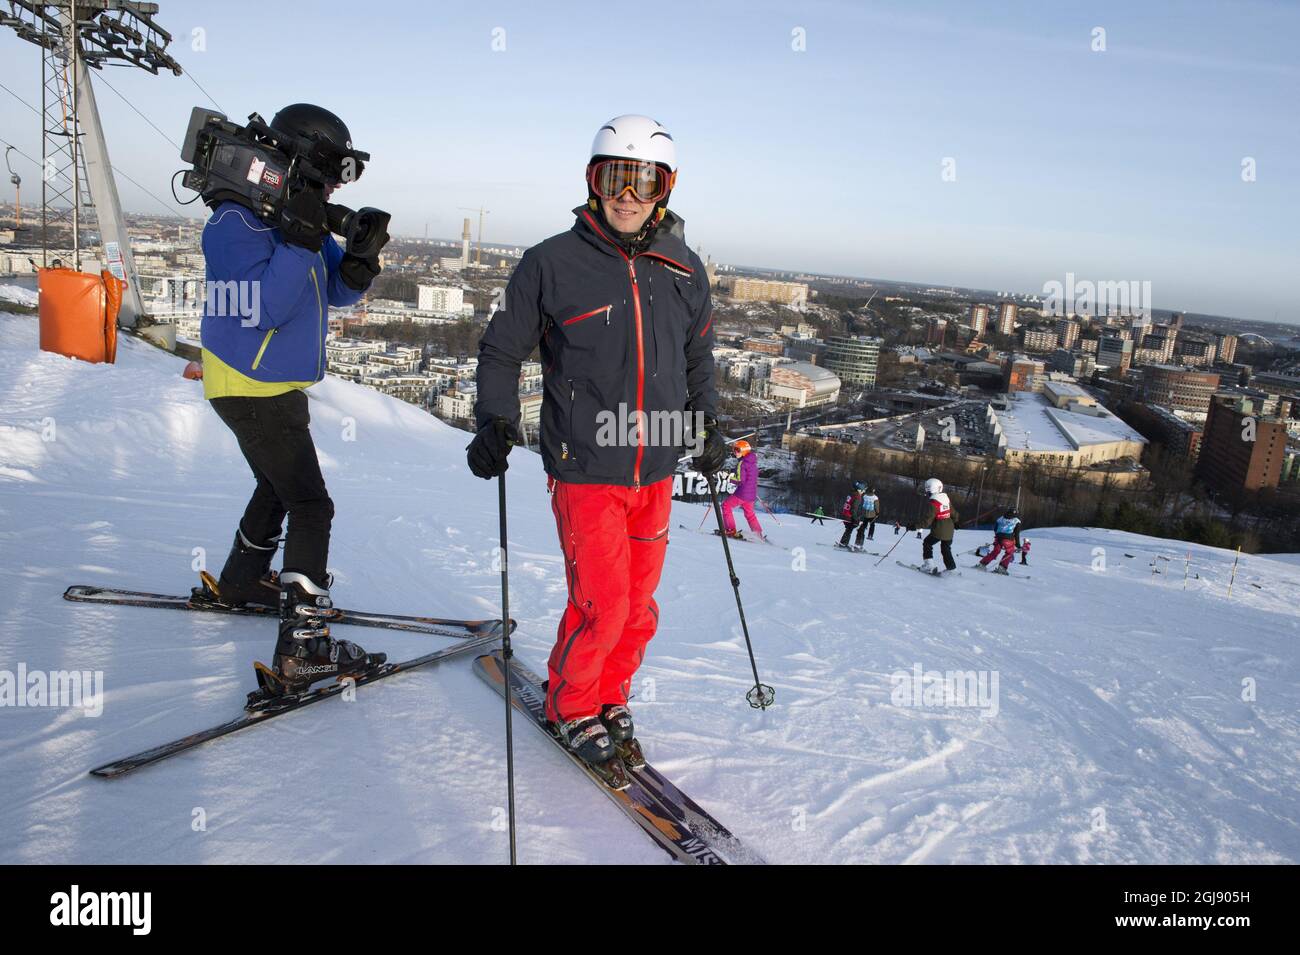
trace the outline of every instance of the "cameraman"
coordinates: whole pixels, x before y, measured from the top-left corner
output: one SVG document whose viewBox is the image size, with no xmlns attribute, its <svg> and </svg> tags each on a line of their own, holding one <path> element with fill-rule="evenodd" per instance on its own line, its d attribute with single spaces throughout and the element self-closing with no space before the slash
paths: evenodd
<svg viewBox="0 0 1300 955">
<path fill-rule="evenodd" d="M 321 171 L 321 182 L 292 175 L 283 206 L 272 221 L 259 218 L 240 194 L 220 189 L 203 194 L 213 211 L 201 237 L 209 292 L 202 325 L 204 395 L 233 434 L 257 481 L 219 578 L 194 589 L 194 600 L 236 606 L 250 603 L 280 606 L 280 624 L 271 677 L 259 670 L 259 682 L 272 693 L 300 691 L 313 682 L 355 672 L 384 661 L 384 654 L 368 654 L 356 644 L 331 638 L 326 620 L 333 615 L 327 561 L 333 504 L 326 489 L 310 431 L 306 389 L 324 377 L 328 306 L 348 306 L 358 302 L 380 271 L 378 252 L 387 234 L 363 257 L 344 252 L 327 229 L 326 201 L 336 188 L 360 175 L 362 153 L 354 152 L 348 127 L 334 114 L 316 105 L 293 104 L 277 113 L 270 124 L 301 168 Z M 239 289 L 240 300 L 257 303 L 252 315 L 230 315 L 211 292 L 214 288 Z M 283 568 L 277 579 L 269 570 L 287 513 Z"/>
</svg>

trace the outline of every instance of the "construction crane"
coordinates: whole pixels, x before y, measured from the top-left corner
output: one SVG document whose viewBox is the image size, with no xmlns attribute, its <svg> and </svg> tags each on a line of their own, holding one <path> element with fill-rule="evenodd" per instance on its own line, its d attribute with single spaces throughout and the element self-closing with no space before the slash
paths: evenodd
<svg viewBox="0 0 1300 955">
<path fill-rule="evenodd" d="M 479 213 L 479 218 L 478 241 L 476 251 L 476 267 L 481 267 L 481 258 L 483 235 L 483 217 L 491 212 L 480 206 L 477 209 L 468 207 L 459 207 L 461 211 L 473 211 Z"/>
<path fill-rule="evenodd" d="M 16 147 L 10 146 L 6 149 L 5 156 L 6 165 L 10 175 L 10 182 L 15 188 L 16 223 L 15 227 L 15 231 L 22 231 L 21 178 L 13 169 L 9 159 L 9 153 L 13 151 Z"/>
</svg>

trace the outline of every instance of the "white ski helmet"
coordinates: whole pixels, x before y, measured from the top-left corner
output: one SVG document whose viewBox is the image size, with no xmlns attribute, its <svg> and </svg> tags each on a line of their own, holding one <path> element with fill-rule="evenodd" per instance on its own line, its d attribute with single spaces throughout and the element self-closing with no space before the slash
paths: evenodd
<svg viewBox="0 0 1300 955">
<path fill-rule="evenodd" d="M 665 166 L 670 173 L 675 173 L 677 169 L 675 145 L 671 135 L 659 122 L 647 116 L 635 114 L 627 114 L 611 119 L 598 130 L 591 147 L 591 157 L 628 158 L 648 161 Z"/>
<path fill-rule="evenodd" d="M 588 182 L 588 206 L 593 212 L 598 210 L 599 204 L 596 192 L 592 185 L 593 172 L 601 161 L 622 159 L 653 163 L 661 169 L 664 182 L 662 195 L 655 200 L 655 211 L 652 221 L 658 223 L 665 216 L 669 196 L 676 180 L 677 163 L 675 145 L 671 135 L 658 121 L 644 115 L 626 114 L 612 119 L 601 126 L 593 140 L 586 175 Z"/>
<path fill-rule="evenodd" d="M 943 483 L 937 478 L 926 479 L 924 486 L 925 492 L 932 496 L 943 492 Z"/>
</svg>

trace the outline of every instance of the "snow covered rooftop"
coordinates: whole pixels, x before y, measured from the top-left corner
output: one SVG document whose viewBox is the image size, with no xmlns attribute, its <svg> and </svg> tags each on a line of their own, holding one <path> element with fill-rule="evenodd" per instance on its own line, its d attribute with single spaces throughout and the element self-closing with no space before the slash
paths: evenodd
<svg viewBox="0 0 1300 955">
<path fill-rule="evenodd" d="M 1018 392 L 1010 395 L 1010 407 L 1006 410 L 994 409 L 1009 450 L 1072 452 L 1087 446 L 1124 441 L 1145 443 L 1146 439 L 1105 408 L 1095 405 L 1082 410 L 1076 404 L 1066 408 L 1057 408 L 1041 394 Z"/>
</svg>

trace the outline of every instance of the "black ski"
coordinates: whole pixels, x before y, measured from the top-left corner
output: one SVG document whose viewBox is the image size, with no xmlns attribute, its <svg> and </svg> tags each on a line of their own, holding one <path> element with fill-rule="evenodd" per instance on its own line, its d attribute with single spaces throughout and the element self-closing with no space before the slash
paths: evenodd
<svg viewBox="0 0 1300 955">
<path fill-rule="evenodd" d="M 189 597 L 73 584 L 64 592 L 64 599 L 71 601 L 108 605 L 185 610 L 239 616 L 278 617 L 278 609 L 271 607 L 251 605 L 241 608 L 232 608 L 206 604 L 191 604 Z M 340 609 L 339 616 L 331 619 L 329 623 L 372 627 L 422 633 L 461 637 L 498 629 L 498 620 L 467 620 L 393 614 Z M 512 633 L 518 624 L 512 620 Z"/>
<path fill-rule="evenodd" d="M 883 556 L 882 552 L 874 552 L 854 547 L 842 546 L 837 544 L 824 542 L 817 542 L 819 546 L 826 546 L 834 549 L 852 553 L 873 556 Z"/>
<path fill-rule="evenodd" d="M 540 678 L 520 663 L 516 657 L 511 662 L 512 698 L 516 709 L 528 715 L 531 722 L 573 762 L 666 852 L 674 859 L 685 864 L 764 864 L 763 860 L 649 764 L 643 769 L 629 772 L 630 785 L 625 790 L 613 790 L 583 761 L 567 749 L 551 730 L 545 716 L 545 701 Z M 476 658 L 474 671 L 500 694 L 505 693 L 504 664 L 498 651 Z"/>
<path fill-rule="evenodd" d="M 947 569 L 937 572 L 925 570 L 920 564 L 911 564 L 900 561 L 896 561 L 897 565 L 907 568 L 912 569 L 925 575 L 935 577 L 960 576 L 960 571 L 955 569 Z"/>
<path fill-rule="evenodd" d="M 232 720 L 210 728 L 102 765 L 90 770 L 91 775 L 103 778 L 116 778 L 196 747 L 201 744 L 342 693 L 349 683 L 360 686 L 485 647 L 500 639 L 499 620 L 495 628 L 452 645 L 406 661 L 384 664 L 360 674 L 348 681 L 322 685 L 301 693 L 271 699 L 258 704 Z"/>
</svg>

